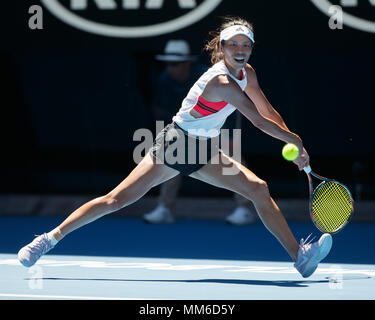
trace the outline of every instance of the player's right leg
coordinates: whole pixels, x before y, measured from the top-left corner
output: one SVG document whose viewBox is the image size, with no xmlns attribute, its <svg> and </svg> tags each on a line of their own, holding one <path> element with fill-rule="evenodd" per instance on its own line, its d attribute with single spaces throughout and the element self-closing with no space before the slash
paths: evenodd
<svg viewBox="0 0 375 320">
<path fill-rule="evenodd" d="M 219 161 L 212 161 L 198 171 L 191 174 L 190 176 L 213 185 L 235 192 L 247 198 L 253 202 L 262 221 L 265 226 L 279 241 L 284 247 L 295 263 L 294 265 L 303 277 L 309 277 L 316 269 L 320 261 L 324 259 L 328 254 L 332 246 L 332 237 L 328 234 L 323 234 L 318 241 L 313 243 L 307 239 L 301 241 L 300 246 L 291 231 L 283 215 L 275 202 L 271 197 L 266 183 L 258 177 L 246 167 L 221 152 L 217 157 Z M 237 174 L 223 175 L 225 164 L 231 164 L 231 167 L 238 169 L 232 171 Z"/>
<path fill-rule="evenodd" d="M 107 214 L 114 212 L 131 204 L 138 200 L 152 188 L 176 176 L 180 172 L 163 164 L 156 163 L 149 152 L 145 157 L 125 179 L 114 189 L 104 196 L 96 198 L 84 204 L 73 212 L 56 228 L 50 232 L 37 237 L 34 241 L 24 247 L 19 251 L 18 256 L 19 260 L 24 266 L 29 267 L 36 263 L 40 257 L 54 247 L 56 243 L 69 233 Z"/>
</svg>

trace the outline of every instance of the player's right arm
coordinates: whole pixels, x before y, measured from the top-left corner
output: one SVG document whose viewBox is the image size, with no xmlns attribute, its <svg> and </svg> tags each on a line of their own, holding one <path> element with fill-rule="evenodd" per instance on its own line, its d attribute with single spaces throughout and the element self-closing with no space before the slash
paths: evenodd
<svg viewBox="0 0 375 320">
<path fill-rule="evenodd" d="M 284 126 L 262 115 L 252 101 L 241 89 L 235 81 L 226 75 L 219 75 L 208 82 L 202 96 L 209 101 L 226 101 L 234 106 L 256 127 L 267 134 L 286 143 L 293 143 L 299 148 L 299 157 L 294 162 L 301 171 L 309 162 L 309 158 L 303 146 L 302 141 L 298 135 L 292 132 Z"/>
<path fill-rule="evenodd" d="M 265 117 L 274 121 L 286 130 L 289 131 L 289 130 L 280 114 L 275 110 L 263 92 L 259 85 L 256 73 L 253 67 L 248 64 L 245 67 L 247 75 L 247 85 L 244 90 L 245 94 L 252 100 L 260 113 Z M 295 160 L 294 163 L 297 164 L 300 170 L 309 163 L 309 156 L 304 147 L 302 153 L 300 149 L 300 157 Z"/>
</svg>

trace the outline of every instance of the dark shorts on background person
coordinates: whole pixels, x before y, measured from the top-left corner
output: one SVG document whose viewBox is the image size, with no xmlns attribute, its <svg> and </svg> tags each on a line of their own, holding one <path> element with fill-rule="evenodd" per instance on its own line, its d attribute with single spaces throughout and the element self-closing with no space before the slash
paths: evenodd
<svg viewBox="0 0 375 320">
<path fill-rule="evenodd" d="M 175 123 L 173 122 L 167 125 L 156 137 L 150 150 L 151 155 L 156 159 L 157 163 L 162 163 L 178 171 L 185 176 L 197 171 L 205 165 L 215 156 L 220 153 L 219 144 L 219 137 L 211 138 L 193 136 L 189 134 Z"/>
</svg>

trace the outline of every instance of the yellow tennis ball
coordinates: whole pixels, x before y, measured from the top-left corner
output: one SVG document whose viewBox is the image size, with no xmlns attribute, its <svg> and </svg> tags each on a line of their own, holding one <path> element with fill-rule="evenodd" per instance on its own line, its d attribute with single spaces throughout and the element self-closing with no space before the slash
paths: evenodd
<svg viewBox="0 0 375 320">
<path fill-rule="evenodd" d="M 282 150 L 282 156 L 288 161 L 293 161 L 298 157 L 299 153 L 298 147 L 295 144 L 289 143 L 285 145 Z"/>
</svg>

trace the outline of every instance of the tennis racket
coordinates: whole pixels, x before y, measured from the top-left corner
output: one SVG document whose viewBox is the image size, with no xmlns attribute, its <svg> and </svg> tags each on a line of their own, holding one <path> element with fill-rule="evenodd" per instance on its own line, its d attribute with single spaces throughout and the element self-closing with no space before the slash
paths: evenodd
<svg viewBox="0 0 375 320">
<path fill-rule="evenodd" d="M 308 178 L 310 197 L 309 209 L 311 218 L 317 228 L 322 232 L 331 234 L 336 233 L 343 229 L 350 219 L 354 210 L 352 195 L 347 187 L 341 183 L 334 180 L 323 177 L 313 172 L 310 166 L 304 168 Z M 322 181 L 315 189 L 313 189 L 312 176 Z"/>
</svg>

